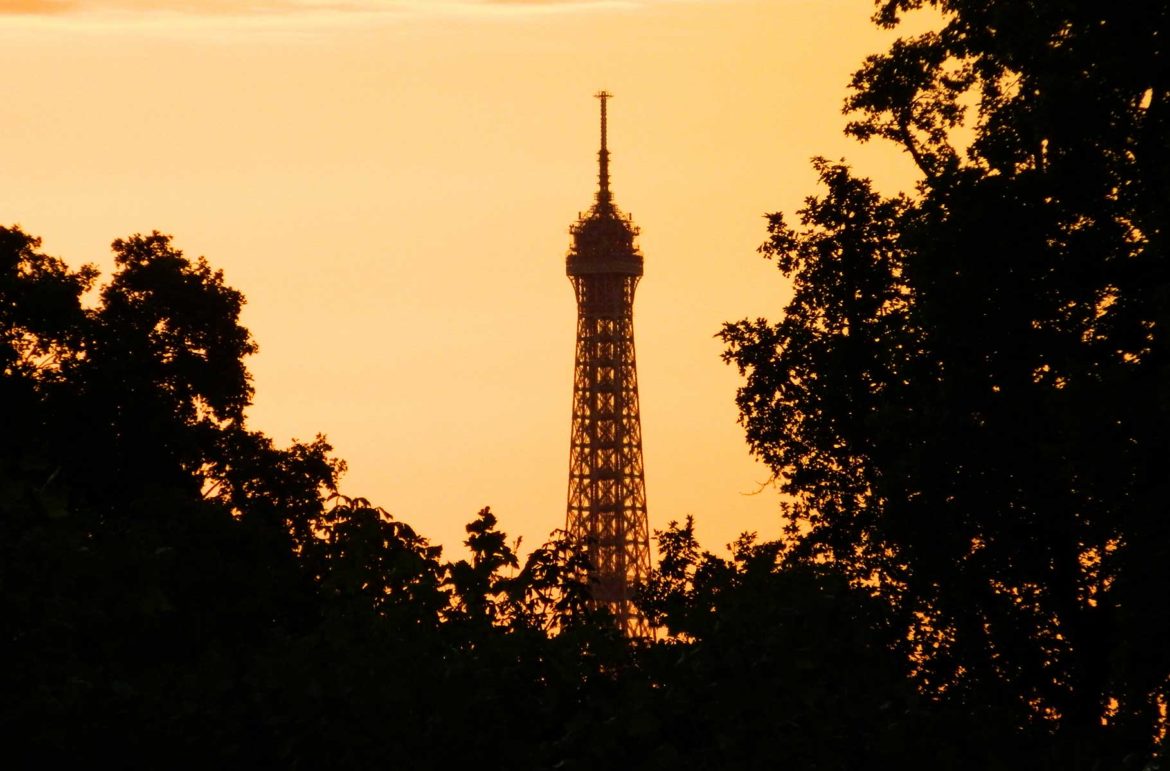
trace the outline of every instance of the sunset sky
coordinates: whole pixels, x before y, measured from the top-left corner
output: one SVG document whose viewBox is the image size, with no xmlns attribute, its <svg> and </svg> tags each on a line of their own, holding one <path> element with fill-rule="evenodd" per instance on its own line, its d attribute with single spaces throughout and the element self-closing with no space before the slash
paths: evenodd
<svg viewBox="0 0 1170 771">
<path fill-rule="evenodd" d="M 777 537 L 779 496 L 747 451 L 733 401 L 739 375 L 721 362 L 715 333 L 726 319 L 779 315 L 788 297 L 784 279 L 754 251 L 765 237 L 765 212 L 794 211 L 815 188 L 810 156 L 846 157 L 888 192 L 913 184 L 910 163 L 890 147 L 858 145 L 841 137 L 844 86 L 864 55 L 884 49 L 893 35 L 871 26 L 869 0 L 149 0 L 0 0 L 0 225 L 20 225 L 71 264 L 111 265 L 109 242 L 135 232 L 166 231 L 189 256 L 205 255 L 248 300 L 243 319 L 261 346 L 250 362 L 257 392 L 249 423 L 281 442 L 325 433 L 349 467 L 342 491 L 368 497 L 449 550 L 464 539 L 463 523 L 490 504 L 506 530 L 532 546 L 564 523 L 576 308 L 564 267 L 569 225 L 590 204 L 596 183 L 597 89 L 608 89 L 612 186 L 617 203 L 640 225 L 645 272 L 634 309 L 651 529 L 694 513 L 703 545 L 716 550 L 746 529 Z"/>
</svg>

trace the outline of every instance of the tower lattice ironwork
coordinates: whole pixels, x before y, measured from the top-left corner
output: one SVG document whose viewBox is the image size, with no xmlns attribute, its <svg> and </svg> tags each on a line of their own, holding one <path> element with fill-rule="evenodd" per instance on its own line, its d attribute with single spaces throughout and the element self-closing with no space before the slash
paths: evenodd
<svg viewBox="0 0 1170 771">
<path fill-rule="evenodd" d="M 612 95 L 604 91 L 595 95 L 600 100 L 601 136 L 599 156 L 599 185 L 594 205 L 570 228 L 572 239 L 565 269 L 574 288 L 578 310 L 566 529 L 570 537 L 587 549 L 593 602 L 607 606 L 628 636 L 649 636 L 650 629 L 633 604 L 635 589 L 650 576 L 650 555 L 633 327 L 633 295 L 643 273 L 643 258 L 634 241 L 639 229 L 614 205 L 609 187 L 609 154 L 607 148 L 607 101 Z"/>
</svg>

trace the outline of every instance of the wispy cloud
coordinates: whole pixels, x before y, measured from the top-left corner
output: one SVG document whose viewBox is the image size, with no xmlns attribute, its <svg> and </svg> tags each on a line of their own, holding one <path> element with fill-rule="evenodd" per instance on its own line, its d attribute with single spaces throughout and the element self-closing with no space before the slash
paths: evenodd
<svg viewBox="0 0 1170 771">
<path fill-rule="evenodd" d="M 33 15 L 54 14 L 71 10 L 77 4 L 71 0 L 0 0 L 0 14 L 23 15 Z"/>
<path fill-rule="evenodd" d="M 74 31 L 83 33 L 134 32 L 187 35 L 215 32 L 216 36 L 259 33 L 293 34 L 314 36 L 330 30 L 371 27 L 411 19 L 521 19 L 532 16 L 629 10 L 658 5 L 734 1 L 730 0 L 0 0 L 0 34 L 7 33 L 40 35 L 45 32 Z"/>
<path fill-rule="evenodd" d="M 520 8 L 532 10 L 560 10 L 623 6 L 627 7 L 665 2 L 683 2 L 687 0 L 0 0 L 0 16 L 58 16 L 63 14 L 96 15 L 114 13 L 159 14 L 180 14 L 196 16 L 246 16 L 280 14 L 345 13 L 368 14 L 416 12 L 450 13 L 454 12 L 503 13 Z"/>
</svg>

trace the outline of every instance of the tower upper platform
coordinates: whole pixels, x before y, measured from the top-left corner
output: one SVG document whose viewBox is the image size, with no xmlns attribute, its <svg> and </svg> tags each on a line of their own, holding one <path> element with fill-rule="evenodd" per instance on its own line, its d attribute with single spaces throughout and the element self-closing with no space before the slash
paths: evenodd
<svg viewBox="0 0 1170 771">
<path fill-rule="evenodd" d="M 613 95 L 603 91 L 595 95 L 601 103 L 601 144 L 599 154 L 599 185 L 594 205 L 569 229 L 573 239 L 566 260 L 566 271 L 569 276 L 607 274 L 641 276 L 643 272 L 643 258 L 634 242 L 638 230 L 629 216 L 622 213 L 613 202 L 609 186 L 607 135 L 607 100 Z"/>
</svg>

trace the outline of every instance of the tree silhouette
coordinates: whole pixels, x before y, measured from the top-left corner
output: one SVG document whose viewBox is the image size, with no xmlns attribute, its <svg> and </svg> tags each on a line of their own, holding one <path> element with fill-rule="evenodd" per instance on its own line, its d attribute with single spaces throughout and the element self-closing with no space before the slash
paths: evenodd
<svg viewBox="0 0 1170 771">
<path fill-rule="evenodd" d="M 796 227 L 774 214 L 763 252 L 794 280 L 795 295 L 781 322 L 745 321 L 725 326 L 726 357 L 747 377 L 738 400 L 750 444 L 781 478 L 794 557 L 831 561 L 859 582 L 869 582 L 909 623 L 922 687 L 949 700 L 1047 726 L 1061 736 L 1067 761 L 1091 755 L 1138 764 L 1164 730 L 1170 662 L 1167 652 L 1170 534 L 1166 525 L 1167 371 L 1166 185 L 1167 9 L 1161 4 L 893 0 L 880 3 L 876 21 L 892 28 L 905 14 L 928 6 L 942 12 L 938 27 L 868 59 L 852 81 L 850 134 L 894 140 L 912 156 L 924 176 L 915 196 L 885 198 L 841 163 L 815 162 L 827 192 L 806 202 Z"/>
<path fill-rule="evenodd" d="M 245 424 L 251 390 L 245 359 L 256 347 L 238 319 L 243 297 L 203 260 L 189 260 L 161 233 L 114 241 L 116 267 L 90 308 L 81 299 L 98 281 L 90 266 L 75 271 L 38 251 L 39 241 L 13 227 L 0 232 L 0 536 L 0 613 L 3 619 L 0 729 L 19 738 L 5 753 L 17 765 L 88 758 L 122 766 L 225 764 L 235 766 L 297 765 L 362 768 L 399 761 L 541 768 L 565 758 L 564 727 L 580 702 L 607 698 L 619 671 L 630 668 L 625 642 L 587 606 L 580 553 L 561 537 L 535 550 L 521 563 L 487 508 L 468 526 L 470 559 L 443 563 L 440 548 L 366 499 L 339 495 L 336 484 L 344 468 L 323 437 L 281 448 Z"/>
</svg>

